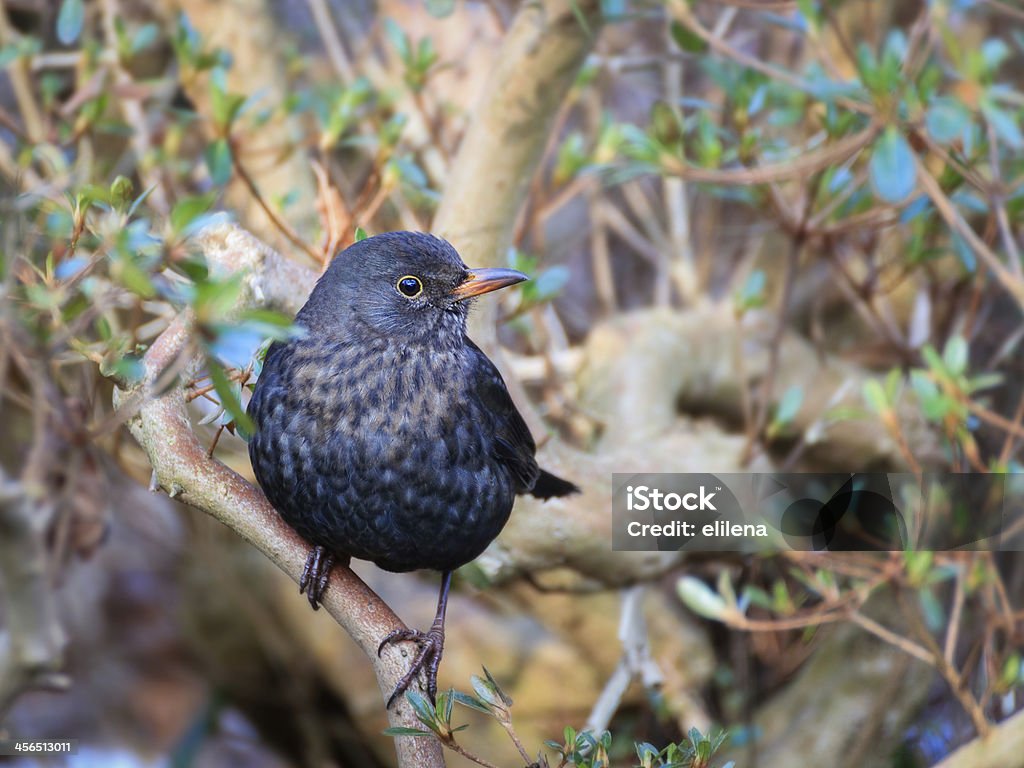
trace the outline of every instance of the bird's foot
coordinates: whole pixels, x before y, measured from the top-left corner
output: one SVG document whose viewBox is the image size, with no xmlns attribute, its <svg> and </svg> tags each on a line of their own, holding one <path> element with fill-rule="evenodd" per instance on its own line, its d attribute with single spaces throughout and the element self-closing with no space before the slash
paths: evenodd
<svg viewBox="0 0 1024 768">
<path fill-rule="evenodd" d="M 299 582 L 299 594 L 305 593 L 313 610 L 319 610 L 320 601 L 327 586 L 331 570 L 335 561 L 335 556 L 322 546 L 316 546 L 310 552 L 306 560 Z"/>
<path fill-rule="evenodd" d="M 399 680 L 387 703 L 387 709 L 407 690 L 423 671 L 426 679 L 428 697 L 432 702 L 436 702 L 437 684 L 437 675 L 443 651 L 444 641 L 444 629 L 436 624 L 426 632 L 410 629 L 395 630 L 388 634 L 381 642 L 378 648 L 378 657 L 387 645 L 398 642 L 412 641 L 418 644 L 419 650 L 409 669 Z"/>
</svg>

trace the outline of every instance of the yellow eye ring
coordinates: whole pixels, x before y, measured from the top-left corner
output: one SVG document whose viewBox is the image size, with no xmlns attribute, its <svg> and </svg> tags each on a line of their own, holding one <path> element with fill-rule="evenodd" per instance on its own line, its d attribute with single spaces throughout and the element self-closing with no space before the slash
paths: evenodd
<svg viewBox="0 0 1024 768">
<path fill-rule="evenodd" d="M 415 298 L 421 294 L 423 290 L 423 285 L 421 281 L 418 277 L 411 275 L 406 275 L 398 279 L 396 285 L 396 289 L 405 297 L 410 299 Z"/>
</svg>

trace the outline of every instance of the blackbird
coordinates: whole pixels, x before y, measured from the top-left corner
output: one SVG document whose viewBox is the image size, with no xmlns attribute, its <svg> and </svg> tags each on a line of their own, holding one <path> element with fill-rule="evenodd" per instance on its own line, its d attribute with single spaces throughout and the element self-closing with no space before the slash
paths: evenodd
<svg viewBox="0 0 1024 768">
<path fill-rule="evenodd" d="M 425 670 L 430 698 L 436 697 L 436 676 L 443 649 L 446 606 L 452 571 L 479 556 L 506 524 L 516 495 L 528 493 L 543 499 L 578 492 L 575 485 L 537 467 L 534 442 L 496 367 L 467 336 L 467 315 L 472 298 L 528 279 L 511 269 L 469 269 L 449 243 L 425 233 L 397 232 L 366 238 L 334 257 L 295 319 L 301 335 L 270 346 L 247 410 L 256 427 L 248 450 L 258 483 L 283 519 L 312 545 L 299 586 L 316 610 L 333 564 L 361 558 L 395 573 L 428 568 L 442 573 L 436 617 L 429 631 L 402 630 L 390 633 L 381 644 L 410 640 L 420 644 L 416 657 L 389 700 L 388 706 Z"/>
</svg>

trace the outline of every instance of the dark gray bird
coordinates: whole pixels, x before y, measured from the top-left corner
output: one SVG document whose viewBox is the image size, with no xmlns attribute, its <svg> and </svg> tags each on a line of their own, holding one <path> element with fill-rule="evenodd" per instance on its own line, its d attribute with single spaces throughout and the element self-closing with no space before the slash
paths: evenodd
<svg viewBox="0 0 1024 768">
<path fill-rule="evenodd" d="M 469 269 L 449 243 L 422 233 L 394 232 L 362 240 L 343 251 L 332 262 L 295 318 L 304 336 L 270 346 L 247 411 L 257 427 L 248 447 L 256 479 L 284 520 L 313 545 L 299 586 L 316 610 L 334 560 L 366 559 L 391 572 L 433 569 L 443 573 L 436 618 L 428 632 L 409 630 L 392 633 L 380 645 L 412 639 L 421 647 L 410 670 L 399 682 L 389 706 L 425 668 L 430 698 L 436 696 L 436 676 L 443 649 L 445 612 L 452 571 L 477 557 L 500 532 L 510 515 L 515 495 L 529 493 L 542 499 L 578 492 L 577 486 L 540 469 L 535 460 L 535 443 L 494 365 L 467 336 L 467 311 L 472 298 L 528 279 L 522 273 L 507 269 Z"/>
</svg>

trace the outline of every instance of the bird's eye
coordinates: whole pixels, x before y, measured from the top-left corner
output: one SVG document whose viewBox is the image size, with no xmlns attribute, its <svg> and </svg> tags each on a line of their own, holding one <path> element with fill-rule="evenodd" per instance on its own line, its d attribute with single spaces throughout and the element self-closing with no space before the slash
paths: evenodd
<svg viewBox="0 0 1024 768">
<path fill-rule="evenodd" d="M 420 295 L 424 289 L 420 279 L 411 275 L 406 275 L 399 279 L 396 285 L 397 290 L 403 295 L 408 298 L 414 298 Z"/>
</svg>

